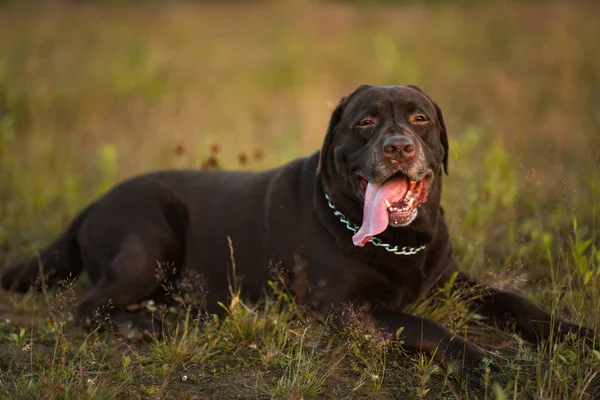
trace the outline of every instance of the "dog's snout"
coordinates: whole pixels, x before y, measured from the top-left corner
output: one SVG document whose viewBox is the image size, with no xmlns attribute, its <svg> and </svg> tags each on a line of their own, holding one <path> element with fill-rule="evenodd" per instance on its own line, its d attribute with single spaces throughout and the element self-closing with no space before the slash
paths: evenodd
<svg viewBox="0 0 600 400">
<path fill-rule="evenodd" d="M 410 137 L 406 136 L 393 136 L 385 140 L 383 144 L 383 151 L 386 156 L 392 159 L 399 161 L 405 161 L 411 159 L 415 154 L 416 147 L 414 141 Z"/>
</svg>

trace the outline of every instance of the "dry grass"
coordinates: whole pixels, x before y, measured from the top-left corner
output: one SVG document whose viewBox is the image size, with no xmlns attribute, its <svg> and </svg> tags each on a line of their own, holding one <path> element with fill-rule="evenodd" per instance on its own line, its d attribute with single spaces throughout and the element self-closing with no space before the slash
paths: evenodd
<svg viewBox="0 0 600 400">
<path fill-rule="evenodd" d="M 600 303 L 600 246 L 598 200 L 600 193 L 600 27 L 596 20 L 600 9 L 594 2 L 562 2 L 465 6 L 354 6 L 299 1 L 273 4 L 203 5 L 180 3 L 3 5 L 0 9 L 0 178 L 0 267 L 36 251 L 58 233 L 75 211 L 121 178 L 155 168 L 201 166 L 209 156 L 212 143 L 220 144 L 219 162 L 226 168 L 266 168 L 312 152 L 320 146 L 332 105 L 358 84 L 419 84 L 441 104 L 451 135 L 450 174 L 445 183 L 444 201 L 460 267 L 494 284 L 516 290 L 575 321 L 597 326 Z M 591 398 L 598 389 L 599 354 L 568 343 L 537 349 L 524 348 L 517 338 L 481 328 L 473 329 L 472 340 L 501 347 L 499 361 L 510 382 L 503 392 L 488 382 L 484 388 L 466 388 L 426 358 L 408 356 L 360 330 L 334 334 L 305 314 L 275 281 L 273 297 L 262 310 L 235 303 L 226 318 L 202 325 L 182 309 L 168 311 L 172 320 L 178 315 L 179 329 L 168 342 L 140 345 L 106 335 L 89 334 L 72 325 L 69 316 L 75 289 L 69 285 L 41 296 L 1 295 L 0 361 L 0 396 L 11 398 L 299 398 L 312 396 L 334 398 Z M 464 295 L 441 292 L 416 309 L 460 331 L 479 324 L 464 312 Z M 240 153 L 247 154 L 250 162 L 240 165 Z"/>
</svg>

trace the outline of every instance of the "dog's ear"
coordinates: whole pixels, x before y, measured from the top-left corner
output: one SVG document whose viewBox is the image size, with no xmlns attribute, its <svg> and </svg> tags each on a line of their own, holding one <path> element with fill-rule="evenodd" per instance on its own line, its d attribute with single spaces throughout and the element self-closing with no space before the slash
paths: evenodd
<svg viewBox="0 0 600 400">
<path fill-rule="evenodd" d="M 432 101 L 436 111 L 437 117 L 440 127 L 440 140 L 444 150 L 443 163 L 445 173 L 448 175 L 448 165 L 449 147 L 447 131 L 443 116 L 441 109 L 438 104 Z"/>
<path fill-rule="evenodd" d="M 407 85 L 405 86 L 408 87 L 421 93 L 426 95 L 429 99 L 429 97 L 419 86 L 412 84 Z"/>
<path fill-rule="evenodd" d="M 443 163 L 444 170 L 447 176 L 448 174 L 448 165 L 449 147 L 447 131 L 443 116 L 441 109 L 437 103 L 431 99 L 431 97 L 424 92 L 421 88 L 415 85 L 406 85 L 410 88 L 420 92 L 426 96 L 430 100 L 433 105 L 435 109 L 440 131 L 440 141 L 444 150 Z"/>
<path fill-rule="evenodd" d="M 317 169 L 317 174 L 320 174 L 325 164 L 329 149 L 333 141 L 335 128 L 336 128 L 341 119 L 342 114 L 345 107 L 348 96 L 344 96 L 340 101 L 332 113 L 320 153 L 319 161 Z"/>
<path fill-rule="evenodd" d="M 335 129 L 341 120 L 343 112 L 350 99 L 357 93 L 372 86 L 369 85 L 361 85 L 350 94 L 342 98 L 332 113 L 321 150 L 317 170 L 317 174 L 320 174 L 325 164 L 327 156 L 335 135 Z"/>
</svg>

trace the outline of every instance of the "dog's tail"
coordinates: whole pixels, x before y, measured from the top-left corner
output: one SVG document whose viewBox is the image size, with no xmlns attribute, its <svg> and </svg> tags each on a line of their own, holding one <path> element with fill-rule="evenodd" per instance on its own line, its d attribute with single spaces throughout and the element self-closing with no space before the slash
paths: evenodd
<svg viewBox="0 0 600 400">
<path fill-rule="evenodd" d="M 38 256 L 21 263 L 8 267 L 2 273 L 1 282 L 3 289 L 25 292 L 30 288 L 40 291 L 45 282 L 50 286 L 57 281 L 71 277 L 74 278 L 84 269 L 80 254 L 80 249 L 76 238 L 78 230 L 92 206 L 90 205 L 76 216 L 62 235 L 58 238 Z"/>
</svg>

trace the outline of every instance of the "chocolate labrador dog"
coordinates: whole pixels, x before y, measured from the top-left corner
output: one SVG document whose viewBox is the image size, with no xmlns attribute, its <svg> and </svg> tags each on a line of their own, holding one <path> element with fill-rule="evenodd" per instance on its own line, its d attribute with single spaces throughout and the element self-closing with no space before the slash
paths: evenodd
<svg viewBox="0 0 600 400">
<path fill-rule="evenodd" d="M 405 313 L 402 308 L 422 296 L 430 287 L 446 281 L 457 269 L 452 256 L 452 249 L 440 202 L 443 172 L 448 170 L 449 145 L 442 113 L 437 104 L 417 86 L 376 87 L 363 85 L 342 100 L 333 111 L 322 149 L 310 156 L 264 172 L 182 171 L 153 172 L 125 181 L 83 210 L 53 244 L 34 259 L 3 271 L 2 287 L 26 292 L 42 275 L 51 283 L 86 270 L 94 286 L 78 305 L 77 315 L 81 320 L 92 318 L 98 308 L 112 302 L 112 316 L 116 321 L 137 318 L 124 307 L 155 296 L 161 289 L 155 271 L 158 262 L 170 262 L 178 270 L 199 272 L 203 277 L 207 312 L 218 313 L 217 302 L 226 300 L 229 293 L 230 239 L 235 253 L 236 273 L 242 280 L 243 294 L 251 301 L 259 300 L 266 281 L 270 279 L 269 264 L 276 262 L 291 272 L 291 279 L 302 279 L 306 286 L 301 298 L 324 313 L 342 304 L 353 304 L 367 313 L 376 326 L 394 335 L 401 327 L 404 348 L 433 354 L 443 362 L 458 361 L 463 373 L 470 374 L 483 364 L 487 352 L 433 321 Z M 493 323 L 512 321 L 521 335 L 535 343 L 555 334 L 562 337 L 571 331 L 592 339 L 593 331 L 558 319 L 522 296 L 486 287 L 480 299 L 471 305 Z M 457 284 L 476 285 L 474 278 L 458 273 Z"/>
</svg>

